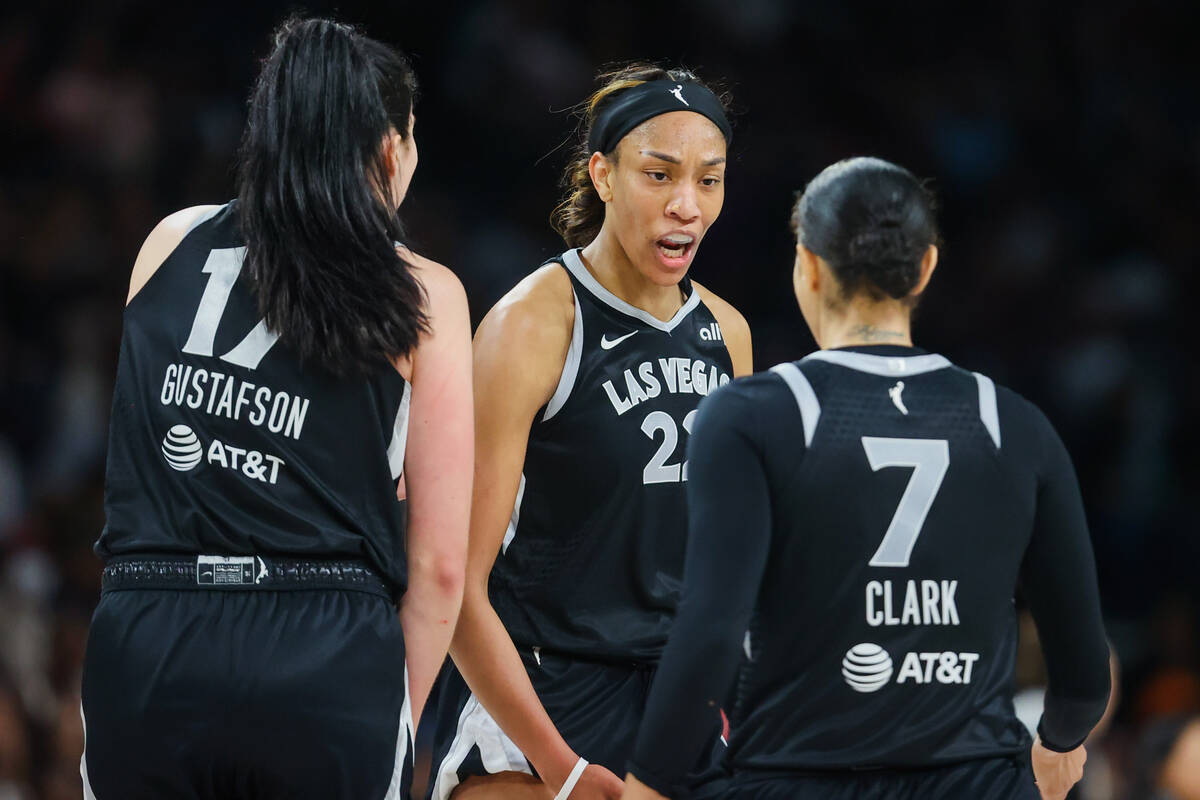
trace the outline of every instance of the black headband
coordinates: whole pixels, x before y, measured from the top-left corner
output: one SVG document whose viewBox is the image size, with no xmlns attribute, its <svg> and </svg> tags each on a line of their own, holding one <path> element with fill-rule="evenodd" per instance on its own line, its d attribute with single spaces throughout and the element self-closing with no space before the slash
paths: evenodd
<svg viewBox="0 0 1200 800">
<path fill-rule="evenodd" d="M 610 153 L 626 134 L 645 121 L 659 115 L 675 111 L 691 111 L 708 117 L 721 131 L 728 145 L 732 139 L 732 130 L 720 101 L 712 91 L 696 83 L 667 80 L 656 80 L 640 84 L 619 93 L 597 113 L 588 138 L 589 152 Z"/>
</svg>

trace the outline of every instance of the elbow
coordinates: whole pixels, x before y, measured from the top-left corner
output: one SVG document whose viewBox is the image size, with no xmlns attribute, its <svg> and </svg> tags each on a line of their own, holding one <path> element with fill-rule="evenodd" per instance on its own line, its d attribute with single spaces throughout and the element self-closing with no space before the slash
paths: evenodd
<svg viewBox="0 0 1200 800">
<path fill-rule="evenodd" d="M 466 568 L 465 557 L 455 557 L 445 555 L 429 558 L 412 560 L 409 569 L 409 590 L 431 594 L 445 599 L 452 598 L 461 601 L 464 592 Z"/>
</svg>

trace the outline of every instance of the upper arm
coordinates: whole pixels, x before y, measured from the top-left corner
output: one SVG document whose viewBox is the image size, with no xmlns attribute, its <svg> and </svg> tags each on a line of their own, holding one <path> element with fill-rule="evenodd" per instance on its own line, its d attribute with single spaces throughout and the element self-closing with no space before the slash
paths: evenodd
<svg viewBox="0 0 1200 800">
<path fill-rule="evenodd" d="M 1033 405 L 1024 404 L 1029 428 L 1039 445 L 1029 451 L 1041 453 L 1033 528 L 1022 566 L 1022 584 L 1039 632 L 1048 675 L 1048 695 L 1042 722 L 1043 740 L 1059 749 L 1069 749 L 1084 738 L 1103 712 L 1109 692 L 1109 651 L 1103 625 L 1094 557 L 1077 479 L 1067 450 L 1050 424 Z"/>
<path fill-rule="evenodd" d="M 751 334 L 749 326 L 742 314 L 729 303 L 694 281 L 692 286 L 700 292 L 701 298 L 717 320 L 719 326 L 732 362 L 735 377 L 745 376 L 753 373 L 753 360 Z"/>
<path fill-rule="evenodd" d="M 469 586 L 484 589 L 512 513 L 522 471 L 528 436 L 538 410 L 550 399 L 560 378 L 570 341 L 574 315 L 571 284 L 562 268 L 549 265 L 526 278 L 487 313 L 474 338 L 475 410 L 477 450 L 475 461 L 475 486 L 472 500 L 470 553 L 468 565 Z"/>
<path fill-rule="evenodd" d="M 426 291 L 429 326 L 410 357 L 411 391 L 408 434 L 404 469 L 408 508 L 408 547 L 411 560 L 429 557 L 448 559 L 461 566 L 465 558 L 474 447 L 472 403 L 472 379 L 469 312 L 465 291 L 456 276 L 444 266 L 418 257 L 413 259 L 414 272 Z"/>
<path fill-rule="evenodd" d="M 127 305 L 147 282 L 193 227 L 197 220 L 219 208 L 219 205 L 203 205 L 184 209 L 168 216 L 158 223 L 145 240 L 139 252 L 131 276 L 127 301 Z"/>
</svg>

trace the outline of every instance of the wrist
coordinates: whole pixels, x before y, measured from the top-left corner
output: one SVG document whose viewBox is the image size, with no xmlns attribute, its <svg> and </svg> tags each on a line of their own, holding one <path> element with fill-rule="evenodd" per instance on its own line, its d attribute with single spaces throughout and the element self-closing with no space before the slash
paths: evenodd
<svg viewBox="0 0 1200 800">
<path fill-rule="evenodd" d="M 554 792 L 558 791 L 567 780 L 579 759 L 578 755 L 564 742 L 563 743 L 541 759 L 535 760 L 531 759 L 534 767 L 544 784 Z"/>
</svg>

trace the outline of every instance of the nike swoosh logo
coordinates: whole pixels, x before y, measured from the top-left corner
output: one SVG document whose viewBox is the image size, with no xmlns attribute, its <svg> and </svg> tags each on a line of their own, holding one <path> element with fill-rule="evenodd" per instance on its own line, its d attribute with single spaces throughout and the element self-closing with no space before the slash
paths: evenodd
<svg viewBox="0 0 1200 800">
<path fill-rule="evenodd" d="M 602 336 L 601 343 L 602 349 L 607 350 L 611 349 L 637 333 L 639 331 L 635 331 L 619 337 L 615 339 L 609 339 L 606 334 Z"/>
</svg>

